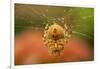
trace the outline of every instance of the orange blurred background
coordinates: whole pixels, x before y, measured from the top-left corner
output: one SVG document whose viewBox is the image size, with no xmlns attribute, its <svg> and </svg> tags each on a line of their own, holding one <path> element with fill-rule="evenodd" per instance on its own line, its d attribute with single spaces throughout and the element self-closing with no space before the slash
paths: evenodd
<svg viewBox="0 0 100 69">
<path fill-rule="evenodd" d="M 50 56 L 48 52 L 48 48 L 45 46 L 44 46 L 42 38 L 42 32 L 40 31 L 36 31 L 28 30 L 26 31 L 25 31 L 15 37 L 15 65 L 26 64 L 38 64 L 39 62 L 39 64 L 43 63 L 41 64 L 46 63 L 52 63 L 63 62 L 67 62 L 82 61 L 86 61 L 93 60 L 93 49 L 89 48 L 90 47 L 88 42 L 87 42 L 84 40 L 79 38 L 79 37 L 72 35 L 72 36 L 67 44 L 65 44 L 64 52 L 63 55 L 59 56 Z"/>
</svg>

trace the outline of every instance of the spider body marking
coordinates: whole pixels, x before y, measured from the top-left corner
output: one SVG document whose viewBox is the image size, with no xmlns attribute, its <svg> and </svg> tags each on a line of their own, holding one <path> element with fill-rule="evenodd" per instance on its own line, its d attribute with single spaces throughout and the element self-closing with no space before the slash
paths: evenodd
<svg viewBox="0 0 100 69">
<path fill-rule="evenodd" d="M 59 56 L 63 54 L 64 49 L 64 45 L 67 41 L 68 43 L 69 37 L 70 39 L 71 33 L 67 30 L 69 30 L 66 24 L 63 26 L 63 27 L 56 23 L 53 24 L 49 26 L 48 23 L 45 27 L 44 34 L 43 38 L 45 46 L 48 47 L 49 53 L 52 55 Z"/>
</svg>

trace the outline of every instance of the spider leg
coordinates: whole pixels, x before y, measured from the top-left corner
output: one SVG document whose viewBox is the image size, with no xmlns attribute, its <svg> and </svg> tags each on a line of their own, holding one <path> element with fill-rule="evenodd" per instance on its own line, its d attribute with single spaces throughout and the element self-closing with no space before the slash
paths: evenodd
<svg viewBox="0 0 100 69">
<path fill-rule="evenodd" d="M 65 31 L 66 30 L 68 30 L 68 28 L 66 24 L 64 24 Z"/>
<path fill-rule="evenodd" d="M 47 24 L 46 23 L 45 30 L 49 30 L 48 29 L 49 24 Z"/>
<path fill-rule="evenodd" d="M 66 44 L 68 42 L 69 38 L 70 38 L 72 33 L 70 25 L 69 27 L 65 24 L 64 23 L 65 32 L 64 30 L 65 39 L 64 37 Z"/>
<path fill-rule="evenodd" d="M 48 24 L 46 24 L 44 31 L 43 40 L 45 45 L 47 42 L 47 36 Z"/>
</svg>

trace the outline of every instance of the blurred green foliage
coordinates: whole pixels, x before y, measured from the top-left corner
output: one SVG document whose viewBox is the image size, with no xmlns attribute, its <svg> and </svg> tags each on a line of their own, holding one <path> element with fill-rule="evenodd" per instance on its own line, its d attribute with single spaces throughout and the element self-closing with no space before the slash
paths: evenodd
<svg viewBox="0 0 100 69">
<path fill-rule="evenodd" d="M 49 6 L 43 5 L 45 6 L 41 5 L 43 6 L 39 5 L 35 5 L 21 4 L 15 4 L 15 34 L 19 33 L 29 27 L 38 28 L 44 28 L 44 27 L 47 23 L 51 23 L 56 22 L 61 24 L 66 23 L 71 25 L 72 26 L 72 30 L 75 32 L 78 32 L 76 33 L 72 33 L 79 36 L 86 36 L 86 38 L 91 40 L 91 38 L 93 42 L 94 36 L 94 8 L 77 7 L 65 7 Z M 62 19 L 63 17 L 64 19 L 64 20 Z"/>
</svg>

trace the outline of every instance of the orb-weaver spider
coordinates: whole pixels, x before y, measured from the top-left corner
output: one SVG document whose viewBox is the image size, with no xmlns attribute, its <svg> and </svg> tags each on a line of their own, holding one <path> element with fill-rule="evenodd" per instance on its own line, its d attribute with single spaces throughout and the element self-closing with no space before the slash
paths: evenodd
<svg viewBox="0 0 100 69">
<path fill-rule="evenodd" d="M 58 56 L 62 55 L 64 50 L 64 46 L 65 42 L 69 42 L 68 41 L 71 36 L 71 31 L 67 25 L 65 23 L 64 26 L 60 26 L 59 24 L 55 23 L 54 23 L 50 25 L 48 23 L 45 27 L 43 38 L 45 46 L 47 46 L 49 50 L 49 53 L 52 55 Z"/>
</svg>

